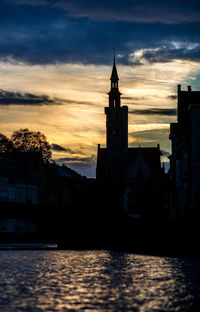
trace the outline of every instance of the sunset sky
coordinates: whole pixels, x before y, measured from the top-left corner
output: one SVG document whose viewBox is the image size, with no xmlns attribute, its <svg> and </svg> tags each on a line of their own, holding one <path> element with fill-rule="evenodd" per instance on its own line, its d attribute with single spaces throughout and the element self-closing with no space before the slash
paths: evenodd
<svg viewBox="0 0 200 312">
<path fill-rule="evenodd" d="M 200 90 L 200 1 L 168 0 L 114 0 L 1 0 L 0 9 L 0 132 L 10 136 L 15 129 L 26 128 L 44 133 L 50 144 L 54 144 L 53 158 L 60 163 L 65 163 L 84 175 L 95 177 L 97 144 L 106 145 L 106 129 L 104 107 L 108 105 L 108 95 L 113 58 L 113 48 L 116 48 L 116 58 L 122 96 L 122 105 L 129 105 L 129 146 L 155 146 L 159 143 L 164 155 L 170 154 L 169 123 L 176 121 L 176 94 L 177 84 L 182 84 L 183 89 L 192 84 L 192 90 Z"/>
</svg>

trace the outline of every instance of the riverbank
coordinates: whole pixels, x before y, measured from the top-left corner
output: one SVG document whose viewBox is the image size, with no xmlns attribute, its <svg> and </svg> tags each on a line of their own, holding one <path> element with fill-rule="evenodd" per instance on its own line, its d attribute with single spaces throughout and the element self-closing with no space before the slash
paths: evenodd
<svg viewBox="0 0 200 312">
<path fill-rule="evenodd" d="M 191 224 L 175 224 L 169 221 L 164 220 L 146 219 L 138 219 L 127 216 L 119 217 L 111 218 L 106 220 L 98 219 L 87 220 L 82 220 L 82 222 L 71 223 L 62 233 L 59 240 L 57 241 L 59 249 L 90 250 L 103 250 L 103 249 L 123 252 L 149 254 L 156 254 L 170 256 L 199 256 L 200 254 L 198 239 L 198 228 Z"/>
<path fill-rule="evenodd" d="M 6 243 L 4 244 L 0 244 L 0 250 L 40 250 L 38 249 L 45 250 L 54 250 L 58 248 L 58 245 L 55 243 Z"/>
<path fill-rule="evenodd" d="M 164 220 L 137 218 L 130 216 L 123 216 L 119 216 L 104 218 L 84 218 L 80 219 L 74 218 L 68 219 L 65 225 L 63 224 L 62 228 L 48 234 L 44 235 L 13 235 L 1 236 L 0 245 L 0 249 L 53 249 L 57 248 L 61 250 L 109 250 L 123 252 L 146 254 L 154 254 L 168 256 L 200 256 L 198 237 L 198 227 L 193 224 L 177 224 Z"/>
</svg>

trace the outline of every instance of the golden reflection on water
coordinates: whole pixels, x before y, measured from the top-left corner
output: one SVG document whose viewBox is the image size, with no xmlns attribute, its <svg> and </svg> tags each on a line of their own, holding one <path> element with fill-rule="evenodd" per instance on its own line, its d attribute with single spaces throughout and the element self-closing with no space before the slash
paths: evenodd
<svg viewBox="0 0 200 312">
<path fill-rule="evenodd" d="M 142 311 L 196 311 L 195 306 L 200 300 L 200 281 L 196 278 L 200 276 L 200 262 L 196 260 L 150 256 L 107 252 L 109 251 L 0 251 L 0 311 L 8 312 L 25 311 L 29 312 L 54 311 Z"/>
</svg>

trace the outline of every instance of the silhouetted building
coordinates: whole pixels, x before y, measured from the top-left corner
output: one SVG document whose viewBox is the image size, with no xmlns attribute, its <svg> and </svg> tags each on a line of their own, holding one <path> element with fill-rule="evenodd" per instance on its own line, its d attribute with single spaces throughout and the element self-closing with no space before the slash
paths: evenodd
<svg viewBox="0 0 200 312">
<path fill-rule="evenodd" d="M 194 219 L 199 216 L 200 196 L 200 91 L 192 91 L 191 86 L 189 86 L 187 91 L 181 91 L 181 84 L 178 87 L 178 110 L 177 123 L 172 123 L 170 126 L 170 135 L 169 137 L 172 142 L 172 154 L 170 157 L 170 165 L 171 191 L 172 195 L 171 202 L 171 217 L 177 221 L 189 221 L 190 219 Z"/>
<path fill-rule="evenodd" d="M 119 80 L 116 67 L 115 60 L 114 61 L 113 68 L 110 80 L 111 80 L 111 88 L 109 94 L 109 107 L 105 108 L 106 119 L 107 133 L 106 170 L 106 178 L 122 178 L 125 166 L 126 166 L 128 155 L 128 106 L 121 106 L 121 94 L 118 88 L 118 82 Z"/>
<path fill-rule="evenodd" d="M 29 234 L 33 234 L 37 233 L 37 228 L 35 224 L 32 224 L 23 220 L 17 219 L 0 219 L 0 233 L 6 233 Z"/>
<path fill-rule="evenodd" d="M 24 234 L 23 240 L 29 237 L 25 234 L 32 234 L 37 235 L 37 239 L 48 239 L 59 234 L 59 230 L 60 224 L 63 224 L 67 215 L 80 204 L 79 200 L 79 196 L 84 186 L 85 179 L 77 173 L 66 166 L 60 166 L 54 163 L 43 163 L 40 152 L 14 152 L 7 154 L 3 152 L 0 156 L 0 242 L 10 238 L 5 234 L 14 233 L 19 233 Z M 37 227 L 37 231 L 32 231 L 34 226 Z"/>
<path fill-rule="evenodd" d="M 24 165 L 22 166 L 17 160 L 9 158 L 4 157 L 0 157 L 0 202 L 16 203 L 20 204 L 25 204 L 29 203 L 35 205 L 39 204 L 39 187 L 33 183 L 33 182 L 27 174 L 25 170 Z"/>
<path fill-rule="evenodd" d="M 128 160 L 127 167 L 125 175 L 125 191 L 123 207 L 124 211 L 131 213 L 135 215 L 146 216 L 151 217 L 149 216 L 159 217 L 163 216 L 163 212 L 162 208 L 164 203 L 161 199 L 160 193 L 162 189 L 163 180 L 164 176 L 164 169 L 161 168 L 160 161 L 160 156 L 161 154 L 159 145 L 156 147 L 150 147 L 128 148 Z"/>
<path fill-rule="evenodd" d="M 160 196 L 158 192 L 159 185 L 164 175 L 164 171 L 161 167 L 160 158 L 161 153 L 159 145 L 156 147 L 142 147 L 134 148 L 128 147 L 128 106 L 121 106 L 121 94 L 119 90 L 118 82 L 119 80 L 117 72 L 115 60 L 114 61 L 111 77 L 111 88 L 109 94 L 109 106 L 105 107 L 106 121 L 106 126 L 107 148 L 102 148 L 98 144 L 96 176 L 97 181 L 104 183 L 110 181 L 110 183 L 115 185 L 114 190 L 118 189 L 123 198 L 121 204 L 125 212 L 131 212 L 140 214 L 152 214 L 152 210 L 147 212 L 150 202 L 154 206 L 153 211 L 156 205 L 157 206 L 156 202 L 159 202 Z M 118 184 L 119 188 L 116 188 L 116 184 Z"/>
</svg>

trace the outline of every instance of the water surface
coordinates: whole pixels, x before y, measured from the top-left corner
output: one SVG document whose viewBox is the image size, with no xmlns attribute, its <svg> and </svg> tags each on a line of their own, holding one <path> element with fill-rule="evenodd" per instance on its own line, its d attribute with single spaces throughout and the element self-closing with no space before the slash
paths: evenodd
<svg viewBox="0 0 200 312">
<path fill-rule="evenodd" d="M 0 251 L 0 312 L 21 312 L 26 311 L 30 312 L 83 311 L 165 311 L 200 311 L 200 260 L 195 259 L 173 258 L 130 254 L 126 253 L 117 253 L 105 251 L 78 251 L 30 250 L 22 251 Z"/>
</svg>

